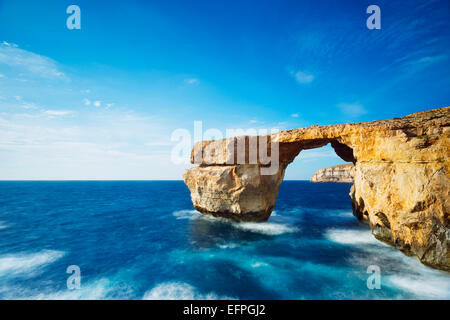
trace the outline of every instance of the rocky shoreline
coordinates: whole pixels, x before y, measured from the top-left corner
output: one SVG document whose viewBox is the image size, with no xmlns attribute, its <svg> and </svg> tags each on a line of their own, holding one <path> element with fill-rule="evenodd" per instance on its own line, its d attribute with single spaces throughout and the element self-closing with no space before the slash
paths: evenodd
<svg viewBox="0 0 450 320">
<path fill-rule="evenodd" d="M 346 183 L 352 183 L 354 180 L 354 165 L 350 163 L 348 164 L 343 164 L 330 167 L 326 168 L 320 169 L 313 175 L 310 181 L 313 182 L 323 182 Z"/>
</svg>

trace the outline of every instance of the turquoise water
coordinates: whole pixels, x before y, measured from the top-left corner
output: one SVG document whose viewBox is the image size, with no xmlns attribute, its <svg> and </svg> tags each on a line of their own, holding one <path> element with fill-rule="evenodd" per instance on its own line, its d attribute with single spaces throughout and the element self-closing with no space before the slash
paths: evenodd
<svg viewBox="0 0 450 320">
<path fill-rule="evenodd" d="M 182 181 L 139 182 L 135 181 L 99 182 L 0 182 L 0 299 L 269 299 L 450 299 L 450 274 L 425 267 L 416 260 L 374 239 L 367 227 L 359 223 L 352 215 L 349 196 L 349 184 L 315 184 L 303 181 L 286 181 L 282 183 L 274 213 L 267 223 L 237 223 L 202 216 L 193 210 L 188 191 Z M 81 289 L 69 290 L 66 284 L 68 276 L 66 270 L 69 265 L 78 265 L 81 271 Z M 381 289 L 369 290 L 366 283 L 369 276 L 366 269 L 371 265 L 380 266 Z"/>
</svg>

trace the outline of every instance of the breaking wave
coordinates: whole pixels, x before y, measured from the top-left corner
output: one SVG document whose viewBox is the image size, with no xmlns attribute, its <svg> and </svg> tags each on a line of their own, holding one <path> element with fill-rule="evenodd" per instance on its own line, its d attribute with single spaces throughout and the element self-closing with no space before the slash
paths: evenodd
<svg viewBox="0 0 450 320">
<path fill-rule="evenodd" d="M 0 276 L 13 276 L 20 275 L 28 273 L 31 275 L 35 272 L 49 264 L 54 262 L 64 256 L 64 252 L 60 251 L 48 250 L 44 250 L 36 253 L 26 254 L 22 253 L 18 254 L 13 254 L 0 256 Z"/>
<path fill-rule="evenodd" d="M 268 235 L 280 235 L 286 233 L 291 233 L 299 231 L 298 228 L 282 224 L 275 223 L 261 222 L 260 223 L 256 222 L 241 222 L 239 223 L 232 223 L 233 227 L 246 231 Z"/>
<path fill-rule="evenodd" d="M 194 210 L 179 210 L 173 212 L 173 216 L 176 217 L 177 220 L 184 219 L 191 219 L 197 216 L 198 214 L 198 212 Z"/>
<path fill-rule="evenodd" d="M 420 298 L 431 299 L 450 299 L 450 281 L 448 277 L 432 276 L 418 275 L 420 276 L 400 276 L 396 275 L 394 276 L 389 276 L 388 279 L 393 285 L 405 291 L 413 294 Z"/>
<path fill-rule="evenodd" d="M 204 300 L 233 299 L 229 297 L 220 296 L 214 293 L 208 293 L 204 294 L 199 292 L 196 288 L 189 284 L 184 282 L 167 282 L 159 284 L 149 291 L 145 293 L 143 299 L 146 300 Z"/>
<path fill-rule="evenodd" d="M 369 230 L 361 230 L 339 229 L 330 229 L 326 231 L 325 236 L 328 240 L 339 243 L 344 244 L 360 245 L 369 244 L 379 244 L 380 242 L 376 240 Z"/>
<path fill-rule="evenodd" d="M 326 233 L 326 238 L 331 241 L 357 247 L 367 254 L 366 255 L 354 254 L 349 261 L 350 263 L 364 269 L 371 264 L 375 264 L 381 266 L 381 274 L 382 286 L 386 286 L 400 290 L 403 298 L 434 299 L 450 299 L 450 281 L 446 273 L 436 270 L 431 269 L 421 264 L 417 259 L 406 256 L 392 247 L 380 241 L 376 240 L 369 230 L 329 229 Z"/>
<path fill-rule="evenodd" d="M 81 289 L 69 290 L 69 289 L 53 291 L 40 288 L 38 293 L 35 288 L 25 288 L 18 286 L 0 287 L 0 296 L 4 299 L 10 299 L 19 300 L 23 299 L 30 300 L 89 300 L 112 299 L 127 299 L 134 298 L 134 294 L 132 288 L 128 286 L 118 285 L 117 282 L 106 278 L 102 278 L 85 284 L 82 280 Z"/>
<path fill-rule="evenodd" d="M 218 247 L 222 249 L 232 249 L 236 248 L 240 246 L 240 244 L 232 242 L 231 243 L 227 243 L 219 244 Z"/>
<path fill-rule="evenodd" d="M 284 224 L 268 222 L 236 222 L 225 218 L 200 215 L 197 211 L 193 210 L 179 210 L 172 213 L 177 219 L 204 219 L 210 221 L 227 224 L 239 230 L 268 235 L 274 236 L 275 235 L 280 235 L 286 233 L 291 233 L 299 231 L 299 229 L 295 227 Z"/>
</svg>

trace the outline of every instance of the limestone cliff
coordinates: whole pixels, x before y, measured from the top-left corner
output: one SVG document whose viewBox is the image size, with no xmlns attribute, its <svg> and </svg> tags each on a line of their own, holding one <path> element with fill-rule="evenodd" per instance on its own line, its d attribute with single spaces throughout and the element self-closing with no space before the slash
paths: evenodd
<svg viewBox="0 0 450 320">
<path fill-rule="evenodd" d="M 279 151 L 275 170 L 267 176 L 267 162 L 258 155 L 257 161 L 250 161 L 255 154 L 260 155 L 260 143 L 252 144 L 252 137 L 237 137 L 215 141 L 198 142 L 194 147 L 191 161 L 200 165 L 185 172 L 184 179 L 191 192 L 191 197 L 195 208 L 205 214 L 227 217 L 238 220 L 262 221 L 268 219 L 274 207 L 279 186 L 284 176 L 285 167 L 303 150 L 321 147 L 329 143 L 343 160 L 354 163 L 354 182 L 350 194 L 354 213 L 357 218 L 369 224 L 375 237 L 393 245 L 407 254 L 416 256 L 424 263 L 440 269 L 450 270 L 450 160 L 450 106 L 393 119 L 360 123 L 310 127 L 284 131 L 259 138 L 269 140 L 269 154 Z M 233 152 L 239 141 L 245 141 L 245 157 L 237 155 Z"/>
<path fill-rule="evenodd" d="M 354 164 L 342 164 L 318 170 L 311 178 L 311 182 L 332 182 L 345 183 L 349 183 L 353 182 L 354 178 L 353 179 L 354 173 Z"/>
</svg>

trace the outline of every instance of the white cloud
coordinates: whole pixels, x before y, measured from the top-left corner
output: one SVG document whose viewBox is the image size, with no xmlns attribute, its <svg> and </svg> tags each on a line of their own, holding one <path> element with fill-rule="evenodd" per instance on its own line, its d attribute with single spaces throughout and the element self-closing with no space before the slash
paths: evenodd
<svg viewBox="0 0 450 320">
<path fill-rule="evenodd" d="M 302 71 L 296 71 L 298 72 L 291 71 L 291 75 L 293 75 L 297 82 L 303 84 L 311 83 L 314 80 L 315 76 L 309 73 Z"/>
<path fill-rule="evenodd" d="M 153 141 L 145 143 L 146 146 L 153 147 L 164 147 L 173 146 L 174 144 L 174 142 L 170 141 Z"/>
<path fill-rule="evenodd" d="M 292 116 L 290 117 L 297 118 L 299 117 L 299 114 L 297 113 L 295 113 L 290 115 Z"/>
<path fill-rule="evenodd" d="M 426 64 L 430 64 L 443 60 L 444 60 L 448 57 L 445 55 L 439 55 L 437 56 L 429 56 L 423 57 L 414 62 L 417 63 Z"/>
<path fill-rule="evenodd" d="M 449 57 L 446 55 L 439 55 L 435 56 L 426 56 L 419 58 L 406 61 L 403 65 L 405 72 L 416 72 L 447 59 Z"/>
<path fill-rule="evenodd" d="M 59 65 L 52 60 L 11 46 L 7 46 L 0 41 L 0 73 L 11 79 L 10 86 L 4 88 L 0 94 L 5 95 L 5 101 L 0 101 L 0 150 L 2 162 L 0 169 L 0 180 L 5 179 L 180 179 L 182 172 L 188 165 L 175 166 L 170 160 L 170 144 L 166 141 L 171 137 L 171 122 L 143 113 L 137 113 L 121 105 L 121 109 L 112 107 L 115 100 L 100 100 L 102 96 L 96 96 L 96 90 L 88 91 L 89 86 L 78 87 L 78 82 L 60 81 L 49 83 L 48 79 L 58 77 Z M 74 104 L 80 106 L 108 108 L 108 112 L 78 112 L 70 106 Z M 29 79 L 31 86 L 11 80 L 17 77 Z M 33 96 L 33 102 L 27 102 Z M 48 99 L 50 93 L 52 97 Z"/>
<path fill-rule="evenodd" d="M 2 159 L 9 159 L 5 165 L 0 166 L 0 179 L 179 179 L 186 165 L 175 166 L 170 159 L 170 129 L 163 125 L 161 119 L 145 116 L 128 111 L 112 110 L 106 114 L 89 113 L 80 115 L 85 121 L 78 121 L 74 123 L 58 120 L 65 110 L 44 109 L 33 118 L 13 115 L 0 114 L 0 150 L 2 154 Z"/>
<path fill-rule="evenodd" d="M 259 123 L 258 122 L 258 120 L 255 120 L 253 119 L 248 122 L 251 124 Z"/>
<path fill-rule="evenodd" d="M 3 45 L 8 47 L 17 48 L 18 46 L 18 45 L 13 43 L 9 43 L 5 41 L 3 41 L 2 44 Z"/>
<path fill-rule="evenodd" d="M 43 112 L 45 113 L 45 114 L 53 116 L 63 116 L 68 115 L 73 113 L 72 111 L 58 110 L 47 110 Z"/>
<path fill-rule="evenodd" d="M 195 85 L 199 84 L 199 79 L 195 78 L 189 78 L 184 80 L 185 82 L 186 83 L 191 85 Z"/>
<path fill-rule="evenodd" d="M 367 112 L 362 104 L 356 102 L 354 103 L 342 103 L 338 104 L 338 107 L 343 114 L 350 117 L 358 117 L 367 113 Z"/>
<path fill-rule="evenodd" d="M 36 76 L 41 78 L 52 79 L 67 79 L 66 75 L 61 71 L 60 71 L 56 62 L 48 57 L 43 56 L 21 49 L 16 45 L 4 41 L 0 46 L 0 65 L 4 65 L 10 67 L 15 74 L 23 74 L 23 76 L 34 77 Z"/>
</svg>

